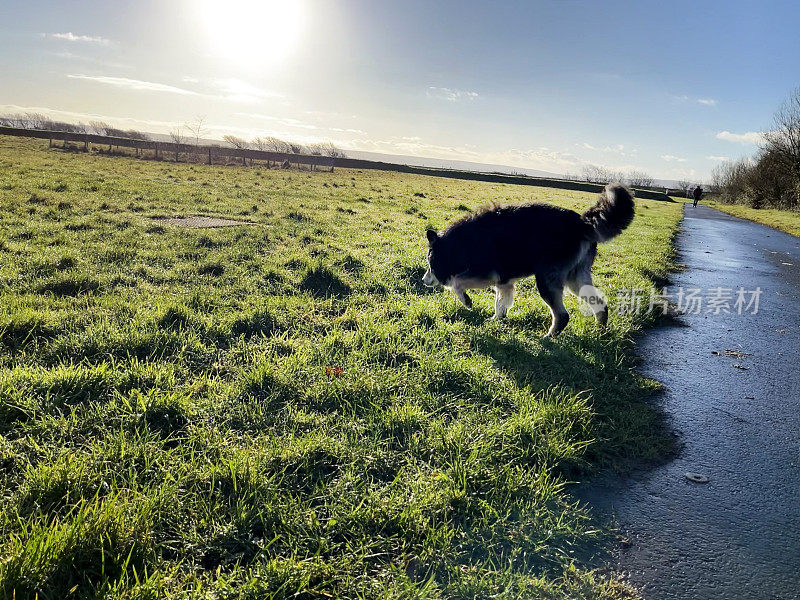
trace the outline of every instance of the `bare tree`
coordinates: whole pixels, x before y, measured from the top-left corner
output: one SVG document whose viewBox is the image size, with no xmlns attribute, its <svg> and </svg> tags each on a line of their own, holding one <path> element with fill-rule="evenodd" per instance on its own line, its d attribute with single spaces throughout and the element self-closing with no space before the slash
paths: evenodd
<svg viewBox="0 0 800 600">
<path fill-rule="evenodd" d="M 585 165 L 582 170 L 582 176 L 585 181 L 605 184 L 614 181 L 622 181 L 624 178 L 623 174 L 618 172 L 613 171 L 606 168 L 593 165 Z"/>
<path fill-rule="evenodd" d="M 17 128 L 22 128 L 22 115 L 18 114 L 8 114 L 0 116 L 0 122 L 3 126 Z"/>
<path fill-rule="evenodd" d="M 231 146 L 237 149 L 244 151 L 250 148 L 250 144 L 242 138 L 230 134 L 223 136 L 223 140 Z M 241 159 L 243 166 L 246 166 L 246 157 L 243 151 Z M 252 159 L 251 162 L 252 165 Z"/>
<path fill-rule="evenodd" d="M 648 174 L 642 171 L 633 170 L 628 172 L 624 179 L 631 187 L 649 187 L 653 185 L 654 179 Z"/>
<path fill-rule="evenodd" d="M 287 143 L 275 137 L 268 136 L 263 138 L 257 137 L 252 140 L 251 145 L 258 150 L 262 151 L 281 152 L 288 152 L 289 150 Z M 270 166 L 272 162 L 268 161 L 268 166 Z"/>
<path fill-rule="evenodd" d="M 746 204 L 754 208 L 768 207 L 793 210 L 800 208 L 800 88 L 795 88 L 774 116 L 772 127 L 764 135 L 764 143 L 755 157 L 738 161 L 729 161 L 718 166 L 713 173 L 713 184 L 719 187 L 721 199 L 726 202 Z"/>
<path fill-rule="evenodd" d="M 232 135 L 224 135 L 223 140 L 231 146 L 235 148 L 244 150 L 249 148 L 250 146 L 248 142 L 242 138 Z"/>
<path fill-rule="evenodd" d="M 183 131 L 182 127 L 175 127 L 170 131 L 169 135 L 173 143 L 176 145 L 175 150 L 175 161 L 178 162 L 180 150 L 182 146 L 186 145 L 186 136 Z"/>
<path fill-rule="evenodd" d="M 319 145 L 321 151 L 323 155 L 333 158 L 346 158 L 346 154 L 332 143 L 333 142 L 328 141 Z"/>
<path fill-rule="evenodd" d="M 290 151 L 288 143 L 278 138 L 270 136 L 265 138 L 265 143 L 270 150 L 277 152 L 288 152 Z"/>
<path fill-rule="evenodd" d="M 122 137 L 124 137 L 137 140 L 150 141 L 151 139 L 150 135 L 144 132 L 138 130 L 132 129 L 124 131 Z"/>
<path fill-rule="evenodd" d="M 191 121 L 186 123 L 185 126 L 193 136 L 194 140 L 194 144 L 196 147 L 200 145 L 200 139 L 206 134 L 206 127 L 205 125 L 206 117 L 202 115 L 198 115 Z"/>
<path fill-rule="evenodd" d="M 105 122 L 97 120 L 94 120 L 89 122 L 89 128 L 97 135 L 107 135 L 107 133 L 110 128 L 110 126 Z"/>
<path fill-rule="evenodd" d="M 40 113 L 26 113 L 26 119 L 28 123 L 28 127 L 31 129 L 44 130 L 50 130 L 54 129 L 52 119 Z"/>
<path fill-rule="evenodd" d="M 796 184 L 800 185 L 800 86 L 794 90 L 776 113 L 774 117 L 772 129 L 765 134 L 766 143 L 764 148 L 767 153 L 774 155 L 775 166 L 787 172 L 792 178 Z"/>
</svg>

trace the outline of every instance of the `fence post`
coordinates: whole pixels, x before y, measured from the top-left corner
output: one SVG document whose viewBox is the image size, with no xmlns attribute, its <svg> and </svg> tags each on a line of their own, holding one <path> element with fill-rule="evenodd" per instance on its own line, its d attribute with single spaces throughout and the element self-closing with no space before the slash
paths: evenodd
<svg viewBox="0 0 800 600">
<path fill-rule="evenodd" d="M 212 163 L 212 148 L 210 145 L 208 148 L 208 165 L 211 165 Z"/>
<path fill-rule="evenodd" d="M 63 149 L 67 150 L 67 141 L 68 135 L 65 131 L 64 136 L 63 145 Z"/>
<path fill-rule="evenodd" d="M 155 159 L 158 160 L 159 158 L 159 146 L 158 142 L 155 142 Z"/>
<path fill-rule="evenodd" d="M 89 151 L 89 145 L 88 138 L 88 134 L 85 134 L 84 145 L 84 151 L 87 152 Z"/>
<path fill-rule="evenodd" d="M 52 134 L 49 138 L 49 148 L 52 148 L 53 146 L 53 139 Z"/>
</svg>

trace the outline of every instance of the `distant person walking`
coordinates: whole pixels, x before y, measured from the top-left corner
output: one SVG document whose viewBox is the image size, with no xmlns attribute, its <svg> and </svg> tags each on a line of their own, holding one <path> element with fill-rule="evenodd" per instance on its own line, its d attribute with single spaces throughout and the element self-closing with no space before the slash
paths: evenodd
<svg viewBox="0 0 800 600">
<path fill-rule="evenodd" d="M 694 200 L 693 205 L 695 207 L 697 206 L 698 202 L 701 198 L 703 193 L 703 191 L 700 185 L 696 185 L 698 186 L 693 190 L 693 196 Z"/>
</svg>

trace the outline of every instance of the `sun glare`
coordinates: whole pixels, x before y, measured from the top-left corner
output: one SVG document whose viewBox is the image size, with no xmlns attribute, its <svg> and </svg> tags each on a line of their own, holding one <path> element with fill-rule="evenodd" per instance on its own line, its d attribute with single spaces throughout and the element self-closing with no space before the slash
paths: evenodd
<svg viewBox="0 0 800 600">
<path fill-rule="evenodd" d="M 274 64 L 279 64 L 287 58 L 297 46 L 303 25 L 304 9 L 303 3 L 297 0 L 199 0 L 200 15 L 208 32 L 211 52 L 215 55 L 237 63 L 243 67 L 258 67 Z"/>
</svg>

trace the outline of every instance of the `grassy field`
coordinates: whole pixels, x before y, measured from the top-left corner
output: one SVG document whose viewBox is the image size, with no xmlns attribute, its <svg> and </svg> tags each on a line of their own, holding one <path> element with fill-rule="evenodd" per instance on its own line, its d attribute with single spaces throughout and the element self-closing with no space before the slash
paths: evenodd
<svg viewBox="0 0 800 600">
<path fill-rule="evenodd" d="M 755 209 L 741 205 L 733 205 L 715 201 L 709 201 L 705 203 L 712 208 L 722 211 L 737 217 L 757 222 L 788 233 L 795 236 L 800 236 L 800 213 L 790 211 L 774 209 Z"/>
<path fill-rule="evenodd" d="M 423 288 L 426 227 L 439 227 L 488 202 L 546 201 L 582 210 L 595 201 L 590 194 L 374 172 L 306 172 L 148 162 L 51 150 L 37 140 L 0 141 L 0 598 L 78 598 L 625 598 L 630 592 L 615 580 L 587 570 L 586 549 L 610 538 L 565 491 L 565 483 L 597 468 L 622 469 L 668 452 L 671 440 L 650 400 L 656 384 L 635 375 L 632 337 L 651 317 L 613 314 L 615 289 L 653 286 L 673 265 L 671 244 L 682 205 L 641 200 L 632 228 L 600 250 L 594 281 L 613 299 L 610 327 L 602 332 L 568 300 L 573 321 L 556 341 L 539 341 L 551 320 L 531 281 L 524 282 L 508 322 L 485 322 L 493 312 L 490 292 L 475 294 L 475 311 L 461 309 L 452 295 Z M 254 225 L 222 229 L 183 229 L 157 219 L 188 213 L 250 220 Z"/>
</svg>

